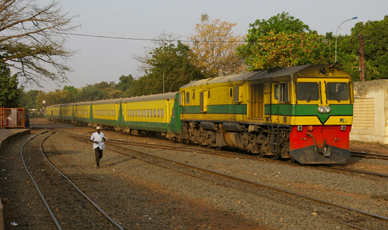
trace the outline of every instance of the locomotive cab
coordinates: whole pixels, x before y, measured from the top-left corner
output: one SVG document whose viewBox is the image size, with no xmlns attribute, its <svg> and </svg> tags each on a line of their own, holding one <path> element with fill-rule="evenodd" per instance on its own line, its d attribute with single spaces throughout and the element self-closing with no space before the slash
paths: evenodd
<svg viewBox="0 0 388 230">
<path fill-rule="evenodd" d="M 295 86 L 295 117 L 290 134 L 290 154 L 293 159 L 303 164 L 311 164 L 344 163 L 350 158 L 349 143 L 349 133 L 351 129 L 353 108 L 352 103 L 352 85 L 349 76 L 337 70 L 333 70 L 333 72 L 326 74 L 320 74 L 317 76 L 297 78 Z"/>
</svg>

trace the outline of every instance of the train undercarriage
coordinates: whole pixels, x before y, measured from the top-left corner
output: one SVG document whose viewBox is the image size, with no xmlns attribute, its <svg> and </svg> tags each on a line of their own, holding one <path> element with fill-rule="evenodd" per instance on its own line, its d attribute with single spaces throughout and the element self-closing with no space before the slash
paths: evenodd
<svg viewBox="0 0 388 230">
<path fill-rule="evenodd" d="M 182 132 L 180 135 L 172 134 L 166 134 L 167 138 L 177 141 L 188 143 L 188 142 L 219 149 L 226 146 L 247 151 L 259 157 L 269 157 L 273 159 L 282 159 L 291 162 L 297 161 L 302 164 L 335 164 L 344 163 L 350 158 L 350 151 L 346 148 L 331 143 L 327 143 L 326 139 L 321 137 L 326 133 L 302 132 L 296 132 L 294 127 L 276 124 L 270 125 L 257 125 L 251 124 L 245 125 L 236 123 L 192 122 L 182 122 Z M 300 148 L 295 148 L 290 150 L 290 136 L 293 137 L 293 146 L 295 146 L 295 142 L 300 142 Z M 333 138 L 337 141 L 334 143 L 339 143 L 340 138 Z M 298 138 L 301 133 L 305 137 Z M 315 144 L 308 144 L 309 141 Z M 343 142 L 348 142 L 348 140 L 343 140 Z M 329 132 L 333 133 L 333 129 Z"/>
</svg>

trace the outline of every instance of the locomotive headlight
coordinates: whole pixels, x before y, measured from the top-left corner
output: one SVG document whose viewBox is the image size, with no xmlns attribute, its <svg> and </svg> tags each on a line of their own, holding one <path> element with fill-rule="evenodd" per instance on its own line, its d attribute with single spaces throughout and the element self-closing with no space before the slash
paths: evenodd
<svg viewBox="0 0 388 230">
<path fill-rule="evenodd" d="M 303 131 L 303 126 L 297 126 L 297 131 Z"/>
<path fill-rule="evenodd" d="M 330 113 L 331 109 L 329 106 L 319 106 L 318 108 L 318 112 L 321 113 Z"/>
<path fill-rule="evenodd" d="M 345 125 L 341 125 L 341 131 L 346 131 L 346 126 Z"/>
</svg>

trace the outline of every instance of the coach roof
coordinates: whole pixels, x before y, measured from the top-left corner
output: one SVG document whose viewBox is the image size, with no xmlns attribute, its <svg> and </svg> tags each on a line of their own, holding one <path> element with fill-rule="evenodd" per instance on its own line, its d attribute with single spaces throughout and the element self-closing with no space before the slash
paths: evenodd
<svg viewBox="0 0 388 230">
<path fill-rule="evenodd" d="M 122 101 L 123 103 L 134 102 L 148 101 L 163 100 L 168 100 L 175 99 L 175 96 L 177 92 L 168 92 L 170 93 L 156 94 L 152 95 L 140 96 L 128 98 L 123 98 Z"/>
</svg>

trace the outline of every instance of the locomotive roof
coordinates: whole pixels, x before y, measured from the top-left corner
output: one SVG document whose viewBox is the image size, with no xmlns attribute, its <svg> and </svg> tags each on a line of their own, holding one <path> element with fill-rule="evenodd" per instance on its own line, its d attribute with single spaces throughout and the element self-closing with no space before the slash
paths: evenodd
<svg viewBox="0 0 388 230">
<path fill-rule="evenodd" d="M 159 94 L 152 95 L 140 96 L 128 98 L 124 98 L 123 97 L 122 102 L 130 102 L 147 101 L 160 100 L 175 99 L 175 96 L 177 92 L 171 92 L 167 93 Z"/>
<path fill-rule="evenodd" d="M 299 66 L 295 66 L 282 68 L 277 68 L 265 70 L 260 70 L 247 73 L 231 75 L 223 76 L 212 78 L 204 79 L 196 81 L 190 82 L 190 83 L 183 86 L 181 88 L 191 87 L 195 87 L 203 85 L 230 82 L 246 80 L 250 81 L 253 80 L 261 79 L 266 78 L 271 78 L 283 76 L 286 76 L 294 74 L 312 65 L 303 65 Z"/>
<path fill-rule="evenodd" d="M 299 66 L 295 66 L 282 68 L 270 69 L 262 71 L 261 72 L 256 74 L 247 80 L 256 80 L 266 78 L 272 78 L 284 76 L 288 76 L 296 73 L 310 66 L 314 66 L 312 65 L 303 65 Z"/>
</svg>

